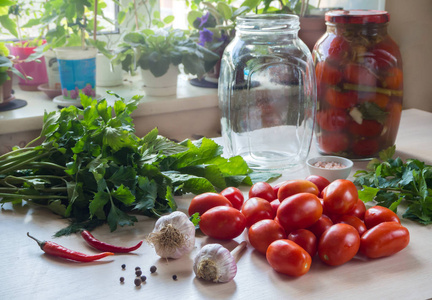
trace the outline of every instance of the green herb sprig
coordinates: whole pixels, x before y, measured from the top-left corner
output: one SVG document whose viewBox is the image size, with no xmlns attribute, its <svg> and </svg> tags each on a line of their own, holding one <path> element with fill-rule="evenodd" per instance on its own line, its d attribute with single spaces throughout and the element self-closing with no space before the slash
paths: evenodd
<svg viewBox="0 0 432 300">
<path fill-rule="evenodd" d="M 367 170 L 359 170 L 354 175 L 355 178 L 354 183 L 362 188 L 359 192 L 359 198 L 366 202 L 374 200 L 379 205 L 387 207 L 396 212 L 399 205 L 404 204 L 406 209 L 402 216 L 425 225 L 432 223 L 432 166 L 420 161 L 416 159 L 407 159 L 405 163 L 400 157 L 393 159 L 395 152 L 395 146 L 394 146 L 380 152 L 380 159 L 374 158 L 368 165 Z"/>
<path fill-rule="evenodd" d="M 222 157 L 223 148 L 211 139 L 203 138 L 197 141 L 186 140 L 180 143 L 176 143 L 158 134 L 158 130 L 154 129 L 142 138 L 135 135 L 132 114 L 142 97 L 136 96 L 126 102 L 120 96 L 110 93 L 118 98 L 112 107 L 108 106 L 106 100 L 97 101 L 81 94 L 82 109 L 71 106 L 55 112 L 45 113 L 41 135 L 24 148 L 16 148 L 12 151 L 0 156 L 0 203 L 22 204 L 27 202 L 43 206 L 64 217 L 72 220 L 71 226 L 58 232 L 57 236 L 76 232 L 84 228 L 89 229 L 107 222 L 112 232 L 119 226 L 132 225 L 137 222 L 136 213 L 154 217 L 176 210 L 174 196 L 189 193 L 215 192 L 229 186 L 250 185 L 257 181 L 266 181 L 281 175 L 276 173 L 253 173 L 244 160 L 239 156 L 228 159 Z M 37 141 L 44 138 L 42 145 L 30 146 Z"/>
</svg>

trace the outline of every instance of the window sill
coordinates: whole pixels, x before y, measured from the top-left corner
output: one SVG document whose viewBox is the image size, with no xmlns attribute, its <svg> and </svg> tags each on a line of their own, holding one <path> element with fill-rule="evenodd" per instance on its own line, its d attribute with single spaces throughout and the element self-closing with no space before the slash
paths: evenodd
<svg viewBox="0 0 432 300">
<path fill-rule="evenodd" d="M 137 136 L 143 136 L 153 128 L 158 127 L 160 134 L 179 141 L 188 138 L 195 138 L 200 136 L 215 137 L 220 135 L 220 115 L 216 89 L 195 87 L 190 84 L 186 76 L 180 75 L 178 80 L 177 95 L 165 97 L 156 97 L 144 96 L 133 115 Z M 24 107 L 14 110 L 0 112 L 0 154 L 10 150 L 15 145 L 23 146 L 34 137 L 38 136 L 42 127 L 44 111 L 51 112 L 60 108 L 42 92 L 31 92 L 23 91 L 16 85 L 14 89 L 16 98 L 26 100 L 28 104 Z M 106 91 L 111 90 L 126 100 L 135 95 L 145 94 L 141 88 L 142 83 L 140 75 L 132 77 L 126 77 L 122 85 L 115 87 L 97 87 L 96 92 L 107 99 L 109 105 L 113 105 L 115 97 L 107 94 Z"/>
</svg>

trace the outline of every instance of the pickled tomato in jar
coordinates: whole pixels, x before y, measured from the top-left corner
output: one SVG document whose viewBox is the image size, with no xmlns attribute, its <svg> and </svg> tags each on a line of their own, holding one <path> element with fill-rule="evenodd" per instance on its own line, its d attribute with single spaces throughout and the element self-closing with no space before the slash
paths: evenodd
<svg viewBox="0 0 432 300">
<path fill-rule="evenodd" d="M 380 151 L 394 145 L 399 125 L 402 110 L 403 92 L 403 76 L 401 55 L 397 45 L 387 32 L 387 27 L 390 17 L 386 11 L 363 10 L 335 10 L 326 13 L 327 31 L 316 44 L 313 51 L 313 56 L 317 82 L 317 110 L 315 132 L 318 151 L 322 154 L 336 155 L 352 158 L 369 158 L 377 156 Z"/>
</svg>

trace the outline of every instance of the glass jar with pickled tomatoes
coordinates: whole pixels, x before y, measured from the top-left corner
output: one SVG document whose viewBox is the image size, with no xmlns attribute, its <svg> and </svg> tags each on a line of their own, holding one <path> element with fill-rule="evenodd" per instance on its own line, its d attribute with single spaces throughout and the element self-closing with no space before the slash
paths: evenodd
<svg viewBox="0 0 432 300">
<path fill-rule="evenodd" d="M 403 90 L 403 78 L 401 54 L 397 45 L 387 32 L 387 26 L 390 18 L 386 11 L 363 10 L 335 10 L 326 13 L 325 18 L 327 26 L 327 31 L 316 44 L 313 51 L 313 55 L 317 81 L 317 93 L 318 99 L 315 131 L 318 150 L 321 154 L 337 155 L 355 159 L 370 158 L 378 155 L 380 151 L 394 145 L 399 125 L 402 110 Z"/>
</svg>

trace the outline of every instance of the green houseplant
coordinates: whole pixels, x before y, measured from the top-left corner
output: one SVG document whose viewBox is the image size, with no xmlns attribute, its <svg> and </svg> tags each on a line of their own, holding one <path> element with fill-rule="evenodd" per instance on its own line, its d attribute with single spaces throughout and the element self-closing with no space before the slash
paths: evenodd
<svg viewBox="0 0 432 300">
<path fill-rule="evenodd" d="M 0 107 L 3 106 L 13 99 L 12 92 L 12 76 L 13 64 L 9 55 L 9 51 L 3 42 L 0 42 Z"/>
<path fill-rule="evenodd" d="M 127 50 L 133 50 L 135 55 L 136 65 L 144 70 L 149 70 L 155 77 L 159 77 L 165 74 L 168 70 L 170 65 L 177 66 L 182 63 L 185 73 L 201 76 L 212 67 L 218 58 L 215 54 L 197 44 L 191 39 L 187 35 L 183 30 L 158 28 L 160 29 L 145 29 L 140 32 L 135 32 L 127 34 L 124 38 L 125 53 L 133 53 Z M 133 68 L 133 66 L 124 61 L 124 65 L 126 70 Z"/>
<path fill-rule="evenodd" d="M 201 77 L 214 66 L 219 57 L 207 49 L 197 44 L 190 37 L 188 31 L 178 29 L 174 29 L 169 25 L 174 21 L 174 16 L 168 16 L 161 20 L 159 11 L 154 10 L 155 1 L 142 1 L 138 3 L 144 4 L 145 18 L 138 11 L 137 6 L 129 7 L 129 13 L 132 13 L 134 23 L 132 27 L 127 30 L 123 37 L 122 41 L 119 45 L 114 57 L 113 62 L 121 65 L 124 70 L 134 75 L 137 69 L 141 70 L 142 77 L 146 94 L 156 96 L 166 96 L 176 94 L 177 80 L 180 64 L 186 74 L 192 74 Z M 131 4 L 138 5 L 136 0 Z"/>
<path fill-rule="evenodd" d="M 37 21 L 41 14 L 41 3 L 32 0 L 28 1 L 18 1 L 13 5 L 9 6 L 8 13 L 11 20 L 14 20 L 16 29 L 14 33 L 19 40 L 8 44 L 11 54 L 15 57 L 14 62 L 14 66 L 21 72 L 26 75 L 25 79 L 19 78 L 19 85 L 22 90 L 34 91 L 38 90 L 38 86 L 48 82 L 46 67 L 44 58 L 33 59 L 32 55 L 35 51 L 35 49 L 45 43 L 45 41 L 42 37 L 44 30 L 40 31 L 39 37 L 34 38 L 29 36 L 27 31 L 28 29 L 39 25 Z M 27 17 L 29 20 L 25 22 L 23 17 Z"/>
<path fill-rule="evenodd" d="M 12 74 L 16 75 L 20 78 L 25 79 L 26 77 L 18 70 L 14 67 L 13 62 L 13 58 L 10 54 L 9 50 L 6 46 L 5 42 L 0 42 L 0 106 L 4 106 L 9 102 L 14 99 L 12 92 Z M 16 37 L 18 37 L 17 25 L 13 19 L 11 19 L 9 11 L 9 7 L 16 4 L 16 1 L 9 0 L 5 0 L 0 2 L 0 25 L 1 23 L 0 32 L 3 33 L 7 33 L 11 34 Z"/>
<path fill-rule="evenodd" d="M 96 55 L 98 51 L 104 51 L 105 42 L 96 40 L 96 32 L 101 29 L 97 17 L 104 18 L 103 10 L 106 6 L 103 0 L 47 0 L 43 5 L 44 14 L 38 21 L 48 28 L 46 36 L 47 44 L 43 50 L 45 51 L 52 49 L 55 51 L 59 67 L 62 95 L 61 103 L 79 104 L 79 101 L 75 101 L 81 92 L 92 97 L 96 96 L 95 90 L 96 80 Z"/>
<path fill-rule="evenodd" d="M 204 1 L 198 0 L 190 3 L 190 10 L 187 17 L 189 25 L 193 32 L 192 36 L 197 43 L 202 46 L 218 55 L 219 59 L 214 68 L 207 72 L 205 77 L 206 81 L 216 83 L 219 76 L 220 64 L 220 59 L 226 46 L 234 39 L 235 31 L 236 18 L 254 10 L 261 0 L 246 0 L 235 6 L 229 1 Z M 202 83 L 199 79 L 191 82 L 191 83 L 199 86 L 208 84 L 205 81 Z"/>
<path fill-rule="evenodd" d="M 147 95 L 162 96 L 172 95 L 176 93 L 178 66 L 182 65 L 185 73 L 195 75 L 201 77 L 212 68 L 219 58 L 219 56 L 205 48 L 199 45 L 189 38 L 183 30 L 163 28 L 145 29 L 140 32 L 132 32 L 127 34 L 124 38 L 121 51 L 118 56 L 122 63 L 123 69 L 134 72 L 137 68 L 141 69 L 146 92 Z M 166 77 L 162 80 L 161 76 L 170 76 L 171 78 Z"/>
</svg>

